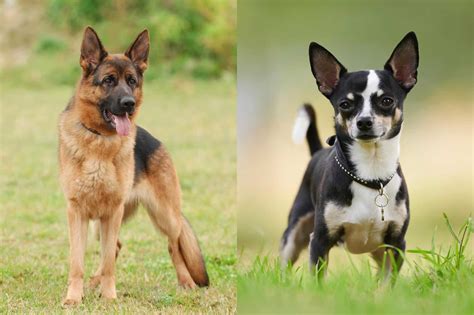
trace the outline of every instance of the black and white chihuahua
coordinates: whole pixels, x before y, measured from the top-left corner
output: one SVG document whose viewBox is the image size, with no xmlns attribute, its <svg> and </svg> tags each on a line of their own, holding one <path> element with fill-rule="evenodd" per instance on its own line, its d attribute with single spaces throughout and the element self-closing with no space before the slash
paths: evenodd
<svg viewBox="0 0 474 315">
<path fill-rule="evenodd" d="M 405 236 L 409 221 L 409 201 L 407 187 L 399 162 L 399 147 L 403 116 L 403 105 L 405 97 L 417 81 L 417 70 L 419 58 L 417 38 L 414 32 L 410 32 L 398 44 L 382 70 L 375 70 L 350 72 L 326 49 L 314 42 L 310 44 L 309 53 L 311 69 L 321 93 L 329 99 L 334 109 L 336 135 L 326 141 L 333 147 L 323 149 L 316 126 L 315 113 L 311 105 L 304 105 L 298 115 L 293 133 L 294 140 L 302 142 L 306 136 L 312 156 L 289 215 L 288 224 L 281 241 L 280 255 L 283 266 L 296 261 L 302 249 L 309 244 L 310 256 L 310 270 L 326 270 L 329 250 L 336 244 L 343 243 L 350 253 L 371 253 L 381 270 L 385 270 L 386 277 L 394 270 L 399 271 L 402 265 L 405 246 Z M 390 250 L 394 256 L 388 257 L 384 254 Z"/>
</svg>

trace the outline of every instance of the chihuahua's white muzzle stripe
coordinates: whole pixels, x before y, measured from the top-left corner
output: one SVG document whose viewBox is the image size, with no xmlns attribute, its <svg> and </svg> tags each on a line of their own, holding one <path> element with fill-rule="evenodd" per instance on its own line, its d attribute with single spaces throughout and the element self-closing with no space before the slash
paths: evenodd
<svg viewBox="0 0 474 315">
<path fill-rule="evenodd" d="M 363 104 L 363 108 L 360 114 L 359 115 L 360 117 L 364 117 L 371 116 L 372 108 L 371 102 L 371 98 L 372 94 L 374 94 L 378 93 L 379 89 L 380 80 L 377 74 L 374 70 L 369 70 L 369 73 L 367 79 L 367 85 L 365 89 L 361 94 L 364 103 Z"/>
</svg>

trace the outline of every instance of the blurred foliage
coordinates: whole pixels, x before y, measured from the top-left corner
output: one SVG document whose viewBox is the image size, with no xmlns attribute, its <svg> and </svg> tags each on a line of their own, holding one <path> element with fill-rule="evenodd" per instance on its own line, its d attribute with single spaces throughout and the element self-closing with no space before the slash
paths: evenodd
<svg viewBox="0 0 474 315">
<path fill-rule="evenodd" d="M 112 9 L 113 9 L 113 1 L 109 0 L 55 0 L 51 0 L 48 9 L 48 16 L 51 22 L 58 26 L 67 26 L 72 30 L 79 31 L 84 24 L 94 24 L 102 22 L 104 19 L 104 13 Z"/>
<path fill-rule="evenodd" d="M 66 29 L 73 33 L 82 31 L 85 25 L 92 25 L 100 29 L 107 28 L 107 25 L 118 25 L 113 28 L 114 37 L 109 34 L 108 43 L 123 45 L 131 44 L 129 36 L 117 36 L 117 30 L 126 34 L 133 30 L 137 33 L 140 27 L 145 27 L 150 30 L 152 45 L 150 59 L 160 63 L 171 61 L 168 70 L 172 73 L 183 71 L 189 72 L 198 77 L 218 77 L 222 71 L 234 71 L 235 65 L 235 29 L 236 25 L 235 8 L 235 1 L 209 0 L 148 1 L 144 0 L 133 1 L 115 0 L 51 0 L 47 10 L 47 16 L 53 25 Z"/>
<path fill-rule="evenodd" d="M 145 76 L 150 80 L 165 76 L 176 75 L 190 76 L 200 79 L 212 79 L 235 74 L 236 62 L 236 0 L 168 0 L 154 1 L 138 0 L 134 1 L 120 0 L 43 0 L 38 4 L 37 11 L 30 3 L 19 0 L 21 15 L 27 15 L 28 10 L 39 12 L 37 28 L 31 44 L 28 62 L 21 67 L 16 67 L 14 75 L 19 79 L 35 85 L 43 85 L 47 82 L 70 84 L 77 80 L 80 43 L 83 29 L 88 25 L 92 26 L 97 32 L 107 50 L 111 53 L 123 52 L 143 29 L 147 28 L 150 32 L 151 44 L 149 61 L 150 65 Z M 13 32 L 11 37 L 17 36 L 18 32 Z M 36 75 L 30 72 L 41 72 Z"/>
<path fill-rule="evenodd" d="M 35 51 L 39 53 L 52 53 L 62 51 L 65 49 L 66 45 L 60 38 L 54 36 L 44 35 L 39 38 L 37 42 Z"/>
</svg>

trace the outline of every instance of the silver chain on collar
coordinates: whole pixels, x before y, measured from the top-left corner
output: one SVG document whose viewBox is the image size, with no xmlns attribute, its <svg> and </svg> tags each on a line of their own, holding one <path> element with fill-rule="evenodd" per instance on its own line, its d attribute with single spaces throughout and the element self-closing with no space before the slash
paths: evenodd
<svg viewBox="0 0 474 315">
<path fill-rule="evenodd" d="M 378 188 L 378 194 L 374 197 L 374 202 L 381 212 L 381 220 L 385 222 L 385 214 L 384 216 L 385 208 L 389 202 L 389 198 L 385 191 L 382 181 L 378 181 L 380 188 Z M 356 182 L 361 183 L 369 187 L 369 182 L 357 176 L 345 168 L 339 160 L 336 153 L 335 159 L 339 167 Z M 394 176 L 395 176 L 396 172 L 387 178 L 386 184 L 388 184 Z"/>
<path fill-rule="evenodd" d="M 345 168 L 340 162 L 337 156 L 338 155 L 334 155 L 335 159 L 340 168 L 348 175 L 355 180 L 358 181 L 362 182 L 362 183 L 367 185 L 369 184 L 368 181 L 365 180 L 357 176 Z M 395 176 L 396 172 L 395 172 L 387 178 L 387 183 Z"/>
</svg>

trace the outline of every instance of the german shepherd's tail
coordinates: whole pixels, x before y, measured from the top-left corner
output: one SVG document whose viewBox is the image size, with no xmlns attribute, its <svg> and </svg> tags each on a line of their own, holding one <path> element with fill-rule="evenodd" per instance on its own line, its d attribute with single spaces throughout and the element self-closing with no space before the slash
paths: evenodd
<svg viewBox="0 0 474 315">
<path fill-rule="evenodd" d="M 316 116 L 314 108 L 310 104 L 306 103 L 300 109 L 296 118 L 292 134 L 292 138 L 295 143 L 303 143 L 305 136 L 308 143 L 310 151 L 311 156 L 317 151 L 322 148 L 322 143 L 321 143 L 316 125 Z"/>
<path fill-rule="evenodd" d="M 200 287 L 205 287 L 209 286 L 209 279 L 206 268 L 204 260 L 199 246 L 198 241 L 187 219 L 183 215 L 183 224 L 181 233 L 179 237 L 179 249 L 184 259 L 187 268 L 192 278 L 196 284 Z"/>
</svg>

